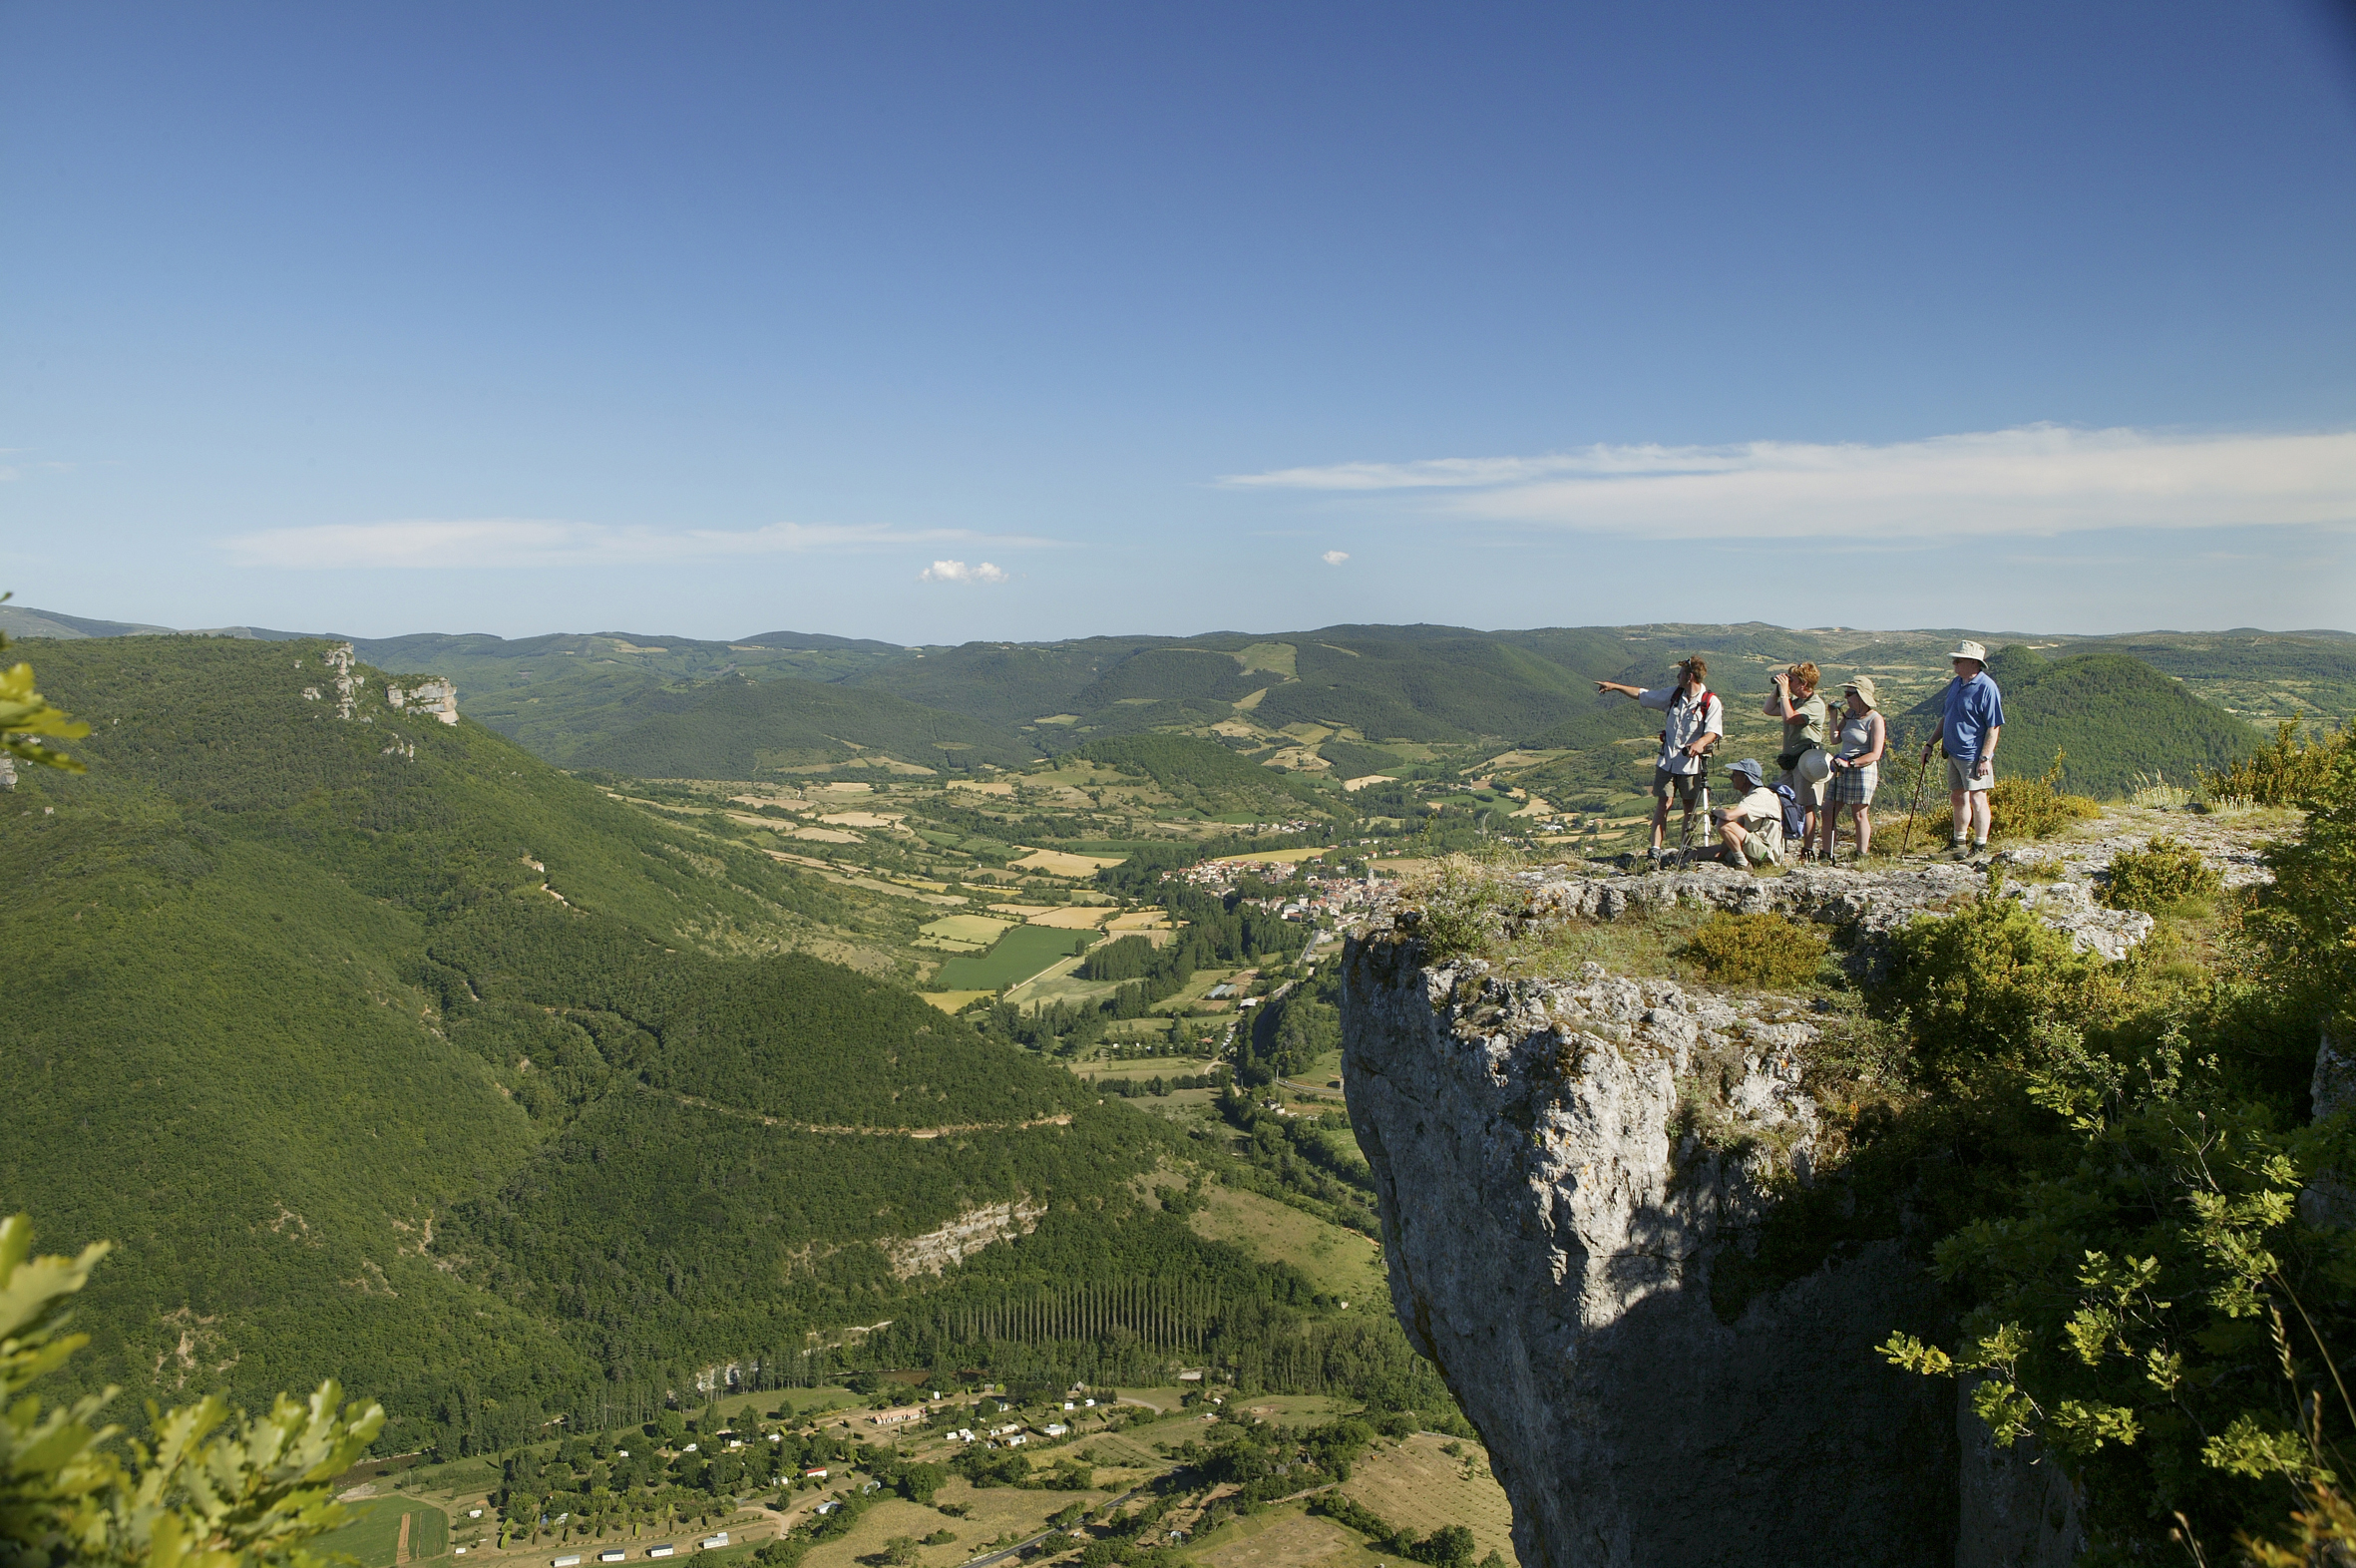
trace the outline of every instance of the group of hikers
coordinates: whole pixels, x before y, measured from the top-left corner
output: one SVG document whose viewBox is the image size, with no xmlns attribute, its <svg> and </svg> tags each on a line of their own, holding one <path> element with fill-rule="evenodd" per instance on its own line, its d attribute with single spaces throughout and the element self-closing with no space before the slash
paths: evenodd
<svg viewBox="0 0 2356 1568">
<path fill-rule="evenodd" d="M 1776 784 L 1770 787 L 1759 761 L 1746 757 L 1724 769 L 1736 795 L 1730 804 L 1708 808 L 1709 755 L 1724 738 L 1724 702 L 1707 686 L 1707 662 L 1698 654 L 1680 661 L 1673 685 L 1649 688 L 1598 680 L 1598 693 L 1620 693 L 1665 716 L 1653 776 L 1652 863 L 1665 859 L 1664 837 L 1673 795 L 1682 808 L 1685 839 L 1691 844 L 1698 812 L 1707 809 L 1715 841 L 1702 852 L 1738 867 L 1780 864 L 1794 851 L 1799 861 L 1833 861 L 1842 811 L 1851 817 L 1851 859 L 1863 859 L 1871 845 L 1871 807 L 1890 737 L 1873 678 L 1861 673 L 1842 684 L 1842 705 L 1836 716 L 1820 693 L 1822 674 L 1815 662 L 1802 662 L 1775 673 L 1762 712 L 1784 726 Z M 1985 852 L 1990 829 L 1989 794 L 2003 718 L 2001 692 L 1986 670 L 1986 648 L 1966 639 L 1949 654 L 1955 677 L 1943 691 L 1940 733 L 1922 747 L 1925 769 L 1935 748 L 1943 754 L 1951 811 L 1948 856 L 1965 861 Z"/>
</svg>

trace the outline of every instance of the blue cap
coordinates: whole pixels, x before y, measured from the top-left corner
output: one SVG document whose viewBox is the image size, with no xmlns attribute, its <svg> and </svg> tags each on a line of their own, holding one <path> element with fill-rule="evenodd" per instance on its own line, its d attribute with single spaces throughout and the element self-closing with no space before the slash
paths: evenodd
<svg viewBox="0 0 2356 1568">
<path fill-rule="evenodd" d="M 1760 762 L 1753 758 L 1745 758 L 1727 767 L 1726 771 L 1732 775 L 1748 775 L 1755 787 L 1763 782 L 1764 777 Z"/>
</svg>

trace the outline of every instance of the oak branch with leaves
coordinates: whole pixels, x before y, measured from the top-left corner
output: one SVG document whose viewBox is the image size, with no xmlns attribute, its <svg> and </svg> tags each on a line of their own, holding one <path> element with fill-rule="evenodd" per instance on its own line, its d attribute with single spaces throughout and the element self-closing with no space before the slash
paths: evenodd
<svg viewBox="0 0 2356 1568">
<path fill-rule="evenodd" d="M 148 1439 L 126 1441 L 121 1426 L 92 1424 L 118 1389 L 47 1409 L 27 1385 L 70 1361 L 88 1337 L 63 1333 L 71 1300 L 109 1249 L 95 1242 L 77 1257 L 31 1256 L 31 1221 L 21 1214 L 0 1221 L 0 1568 L 56 1568 L 84 1562 L 174 1568 L 308 1568 L 324 1563 L 302 1544 L 342 1521 L 331 1483 L 366 1451 L 385 1421 L 381 1405 L 341 1407 L 341 1387 L 329 1378 L 303 1402 L 281 1394 L 262 1416 L 233 1411 L 216 1395 L 168 1411 L 151 1404 Z"/>
</svg>

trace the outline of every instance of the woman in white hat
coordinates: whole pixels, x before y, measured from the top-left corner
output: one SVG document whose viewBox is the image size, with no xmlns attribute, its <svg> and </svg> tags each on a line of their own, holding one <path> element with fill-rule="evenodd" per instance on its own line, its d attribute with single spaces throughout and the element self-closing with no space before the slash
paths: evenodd
<svg viewBox="0 0 2356 1568">
<path fill-rule="evenodd" d="M 1857 859 L 1861 861 L 1870 849 L 1869 807 L 1877 785 L 1877 766 L 1886 749 L 1887 731 L 1884 717 L 1878 709 L 1875 681 L 1868 675 L 1858 675 L 1846 684 L 1836 752 L 1830 761 L 1825 807 L 1820 818 L 1820 857 L 1830 862 L 1836 843 L 1836 823 L 1843 807 L 1852 814 Z"/>
</svg>

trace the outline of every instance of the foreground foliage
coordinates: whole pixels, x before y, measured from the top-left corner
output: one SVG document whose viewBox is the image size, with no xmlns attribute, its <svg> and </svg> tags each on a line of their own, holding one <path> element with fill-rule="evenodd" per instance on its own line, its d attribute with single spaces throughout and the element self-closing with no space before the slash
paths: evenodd
<svg viewBox="0 0 2356 1568">
<path fill-rule="evenodd" d="M 1893 1363 L 1927 1374 L 1967 1376 L 1974 1406 L 2003 1442 L 2033 1435 L 2082 1481 L 2099 1560 L 2128 1560 L 2176 1542 L 2220 1554 L 2236 1539 L 2257 1562 L 2333 1562 L 2351 1548 L 2344 1453 L 2356 1426 L 2337 1362 L 2356 1342 L 2356 1247 L 2346 1226 L 2345 1172 L 2356 1171 L 2356 1112 L 2307 1120 L 2306 1067 L 2356 974 L 2356 757 L 2343 753 L 2312 795 L 2303 836 L 2269 851 L 2276 880 L 2224 934 L 2224 956 L 2212 969 L 2182 963 L 2167 927 L 2131 961 L 2109 966 L 2082 955 L 1995 891 L 1971 908 L 1905 932 L 1889 999 L 1911 1027 L 1919 1080 L 1944 1102 L 1920 1118 L 1979 1169 L 1934 1260 L 1965 1308 L 1954 1350 L 1897 1334 L 1885 1348 Z M 2167 904 L 2214 888 L 2158 845 L 2142 866 L 2130 861 L 2123 897 Z M 1924 1175 L 1937 1166 L 1926 1137 L 1909 1150 Z"/>
<path fill-rule="evenodd" d="M 233 1415 L 217 1396 L 166 1411 L 149 1404 L 149 1439 L 118 1444 L 122 1427 L 93 1425 L 114 1389 L 48 1409 L 28 1385 L 65 1365 L 88 1341 L 62 1332 L 69 1305 L 109 1248 L 94 1242 L 77 1257 L 31 1256 L 31 1220 L 18 1214 L 0 1221 L 0 1563 L 15 1568 L 97 1562 L 176 1568 L 236 1568 L 248 1564 L 315 1565 L 303 1544 L 341 1521 L 330 1483 L 367 1449 L 384 1421 L 381 1407 L 340 1406 L 339 1384 L 328 1379 L 303 1403 L 279 1394 L 265 1415 Z"/>
</svg>

